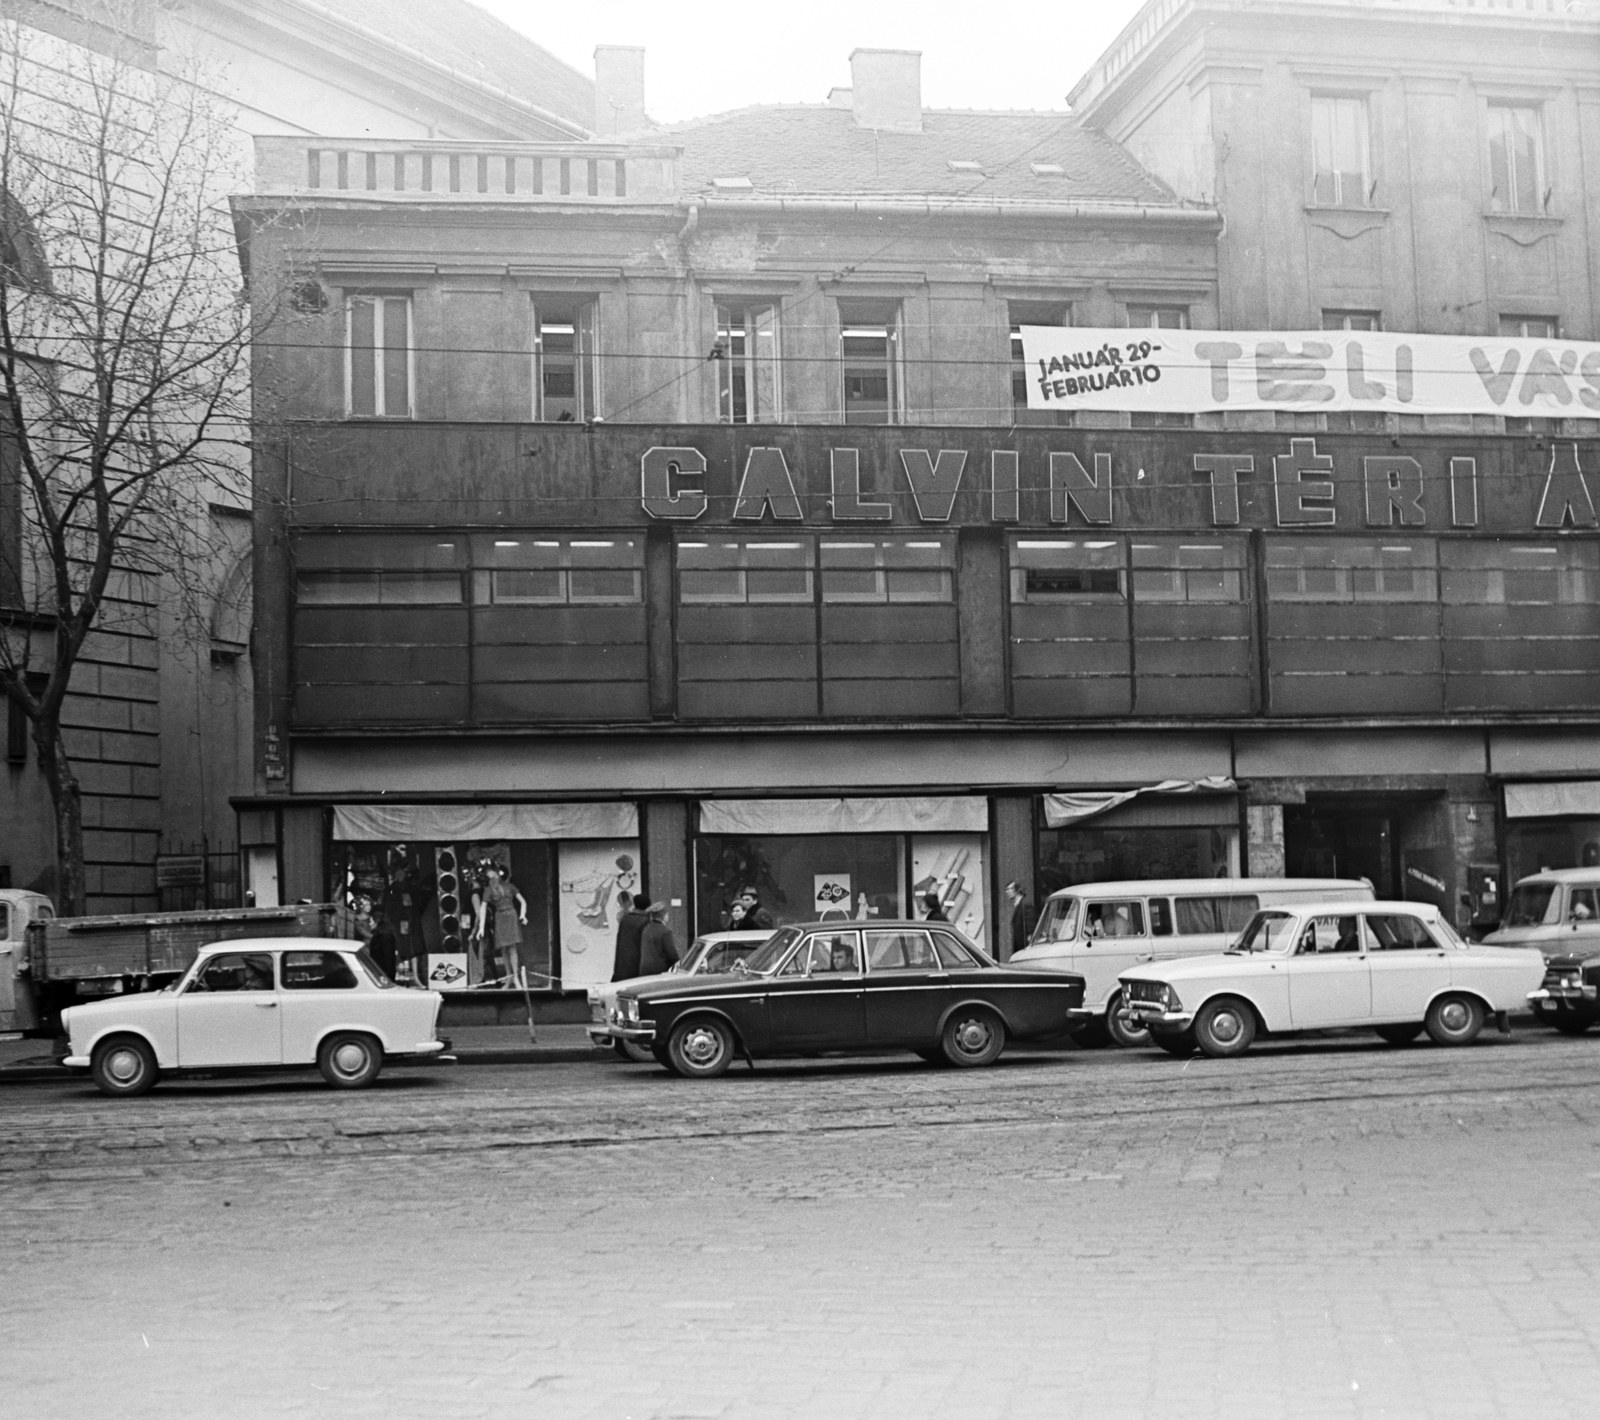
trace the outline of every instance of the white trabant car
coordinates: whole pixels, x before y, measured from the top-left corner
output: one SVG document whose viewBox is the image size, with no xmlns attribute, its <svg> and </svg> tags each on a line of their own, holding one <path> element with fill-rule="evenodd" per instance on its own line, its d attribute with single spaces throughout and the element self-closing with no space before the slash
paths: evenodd
<svg viewBox="0 0 1600 1420">
<path fill-rule="evenodd" d="M 1465 1045 L 1477 1037 L 1491 1014 L 1505 1031 L 1507 1012 L 1521 1009 L 1544 975 L 1543 959 L 1534 951 L 1468 945 L 1432 905 L 1414 902 L 1319 902 L 1257 912 L 1226 954 L 1135 966 L 1120 977 L 1128 1011 L 1151 1032 L 1154 1043 L 1176 1055 L 1199 1050 L 1214 1058 L 1243 1054 L 1258 1034 L 1369 1026 L 1390 1043 L 1407 1043 L 1425 1030 L 1440 1045 Z"/>
<path fill-rule="evenodd" d="M 649 1049 L 613 1033 L 613 1027 L 622 1023 L 616 1011 L 617 995 L 620 989 L 690 975 L 712 975 L 730 971 L 773 935 L 769 930 L 713 932 L 696 938 L 677 964 L 667 973 L 589 986 L 587 992 L 590 1020 L 588 1031 L 592 1043 L 601 1048 L 612 1047 L 621 1058 L 638 1063 L 651 1063 L 654 1058 Z"/>
<path fill-rule="evenodd" d="M 89 1071 L 101 1092 L 115 1097 L 143 1094 L 168 1072 L 316 1066 L 331 1086 L 354 1089 L 372 1083 L 387 1059 L 437 1057 L 449 1047 L 435 1032 L 442 998 L 437 992 L 397 988 L 358 943 L 343 939 L 281 937 L 230 941 L 204 946 L 183 978 L 164 990 L 111 998 L 63 1010 L 61 1019 L 71 1041 L 65 1066 Z"/>
<path fill-rule="evenodd" d="M 1315 901 L 1370 901 L 1375 894 L 1363 880 L 1297 878 L 1275 879 L 1199 879 L 1117 881 L 1083 884 L 1055 891 L 1046 901 L 1027 948 L 1012 955 L 1009 965 L 1079 974 L 1085 978 L 1084 1011 L 1072 1037 L 1081 1047 L 1149 1045 L 1149 1035 L 1126 1011 L 1118 982 L 1122 972 L 1146 962 L 1216 954 L 1228 948 L 1257 910 Z"/>
</svg>

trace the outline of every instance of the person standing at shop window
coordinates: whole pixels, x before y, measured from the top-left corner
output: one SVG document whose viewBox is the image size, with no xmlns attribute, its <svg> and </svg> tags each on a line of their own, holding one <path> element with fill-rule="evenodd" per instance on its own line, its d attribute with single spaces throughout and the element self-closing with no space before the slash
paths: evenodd
<svg viewBox="0 0 1600 1420">
<path fill-rule="evenodd" d="M 727 915 L 725 930 L 735 931 L 744 930 L 775 930 L 776 924 L 770 912 L 760 907 L 757 891 L 752 887 L 745 887 L 740 892 Z"/>
<path fill-rule="evenodd" d="M 475 936 L 481 944 L 485 936 L 489 911 L 493 911 L 493 938 L 507 986 L 518 987 L 524 985 L 520 955 L 522 940 L 520 926 L 527 923 L 527 903 L 518 889 L 510 882 L 507 868 L 496 860 L 486 864 L 486 881 L 481 893 L 476 895 L 476 921 Z"/>
<path fill-rule="evenodd" d="M 618 923 L 614 959 L 613 983 L 640 976 L 641 937 L 649 919 L 643 910 L 648 904 L 648 896 L 642 893 L 634 897 L 625 892 L 618 895 L 621 912 Z"/>
<path fill-rule="evenodd" d="M 943 909 L 939 895 L 935 892 L 927 892 L 922 899 L 925 910 L 925 920 L 933 922 L 948 922 L 949 920 Z"/>
<path fill-rule="evenodd" d="M 643 907 L 648 920 L 641 934 L 640 942 L 639 975 L 652 976 L 664 973 L 679 961 L 679 952 L 672 932 L 665 922 L 667 907 L 666 901 L 657 901 Z M 640 908 L 636 900 L 635 909 Z"/>
<path fill-rule="evenodd" d="M 1019 881 L 1013 880 L 1006 884 L 1005 896 L 1010 908 L 1010 931 L 1011 955 L 1021 951 L 1027 946 L 1035 921 L 1035 915 Z"/>
</svg>

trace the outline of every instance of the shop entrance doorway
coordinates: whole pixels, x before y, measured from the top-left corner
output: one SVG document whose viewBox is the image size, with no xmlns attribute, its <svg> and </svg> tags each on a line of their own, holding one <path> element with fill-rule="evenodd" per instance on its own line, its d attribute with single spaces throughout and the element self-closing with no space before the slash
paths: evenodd
<svg viewBox="0 0 1600 1420">
<path fill-rule="evenodd" d="M 1432 889 L 1444 864 L 1435 864 L 1430 828 L 1441 796 L 1431 793 L 1372 796 L 1340 793 L 1307 794 L 1305 804 L 1284 807 L 1285 872 L 1292 877 L 1368 878 L 1378 898 L 1432 900 L 1443 894 Z"/>
</svg>

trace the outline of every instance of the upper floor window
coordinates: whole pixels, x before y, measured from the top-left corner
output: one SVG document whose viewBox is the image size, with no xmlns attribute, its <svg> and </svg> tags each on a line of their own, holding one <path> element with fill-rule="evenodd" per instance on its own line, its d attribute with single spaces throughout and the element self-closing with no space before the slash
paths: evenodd
<svg viewBox="0 0 1600 1420">
<path fill-rule="evenodd" d="M 687 604 L 776 604 L 813 603 L 814 538 L 807 537 L 788 538 L 717 536 L 687 539 L 676 544 L 680 602 Z"/>
<path fill-rule="evenodd" d="M 473 542 L 474 602 L 479 605 L 625 605 L 642 603 L 643 545 L 639 537 L 586 534 L 561 535 L 508 533 L 476 537 Z"/>
<path fill-rule="evenodd" d="M 1244 544 L 1238 541 L 1204 542 L 1165 538 L 1132 543 L 1133 593 L 1136 602 L 1238 602 L 1244 600 Z"/>
<path fill-rule="evenodd" d="M 1600 548 L 1590 541 L 1549 543 L 1452 539 L 1443 543 L 1443 600 L 1450 605 L 1592 605 L 1600 600 Z"/>
<path fill-rule="evenodd" d="M 1559 322 L 1555 317 L 1520 315 L 1501 315 L 1498 322 L 1498 334 L 1504 337 L 1553 340 L 1559 338 Z"/>
<path fill-rule="evenodd" d="M 1321 329 L 1333 331 L 1359 331 L 1376 332 L 1382 330 L 1381 312 L 1368 310 L 1324 309 L 1321 313 Z"/>
<path fill-rule="evenodd" d="M 1057 425 L 1070 423 L 1071 415 L 1066 411 L 1029 410 L 1027 394 L 1029 372 L 1025 360 L 1021 335 L 1021 326 L 1067 327 L 1072 324 L 1070 304 L 1058 302 L 1012 301 L 1008 303 L 1012 423 Z"/>
<path fill-rule="evenodd" d="M 598 389 L 594 331 L 595 302 L 589 297 L 534 296 L 532 313 L 533 363 L 533 420 L 549 422 L 587 422 L 598 414 Z"/>
<path fill-rule="evenodd" d="M 876 425 L 902 423 L 903 398 L 901 364 L 901 313 L 898 301 L 840 301 L 842 388 L 843 423 Z"/>
<path fill-rule="evenodd" d="M 465 546 L 463 539 L 421 533 L 319 535 L 303 538 L 296 544 L 297 602 L 302 606 L 439 606 L 462 605 Z"/>
<path fill-rule="evenodd" d="M 718 422 L 739 424 L 775 422 L 780 416 L 779 387 L 778 311 L 774 304 L 740 305 L 717 304 L 716 311 L 717 334 Z"/>
<path fill-rule="evenodd" d="M 1071 603 L 1089 599 L 1121 598 L 1124 592 L 1124 566 L 1123 545 L 1120 539 L 1040 539 L 1018 538 L 1011 542 L 1011 601 L 1016 604 L 1033 603 Z"/>
<path fill-rule="evenodd" d="M 1309 543 L 1268 539 L 1265 576 L 1269 600 L 1324 603 L 1434 601 L 1437 597 L 1437 544 L 1429 538 L 1404 543 L 1332 538 Z"/>
<path fill-rule="evenodd" d="M 1491 208 L 1498 213 L 1536 214 L 1542 211 L 1548 194 L 1544 186 L 1541 113 L 1537 105 L 1491 104 L 1488 109 L 1488 134 Z"/>
<path fill-rule="evenodd" d="M 954 538 L 915 535 L 903 537 L 871 538 L 824 538 L 821 542 L 821 574 L 822 600 L 827 603 L 940 603 L 953 601 Z"/>
<path fill-rule="evenodd" d="M 347 302 L 346 373 L 346 414 L 352 417 L 408 418 L 412 415 L 413 367 L 412 302 L 408 295 L 352 295 Z"/>
<path fill-rule="evenodd" d="M 1314 95 L 1312 99 L 1313 171 L 1313 202 L 1328 206 L 1359 207 L 1368 206 L 1372 193 L 1367 103 L 1363 97 Z"/>
<path fill-rule="evenodd" d="M 1186 329 L 1189 325 L 1189 310 L 1187 306 L 1142 304 L 1130 304 L 1125 307 L 1127 325 L 1132 328 Z"/>
</svg>

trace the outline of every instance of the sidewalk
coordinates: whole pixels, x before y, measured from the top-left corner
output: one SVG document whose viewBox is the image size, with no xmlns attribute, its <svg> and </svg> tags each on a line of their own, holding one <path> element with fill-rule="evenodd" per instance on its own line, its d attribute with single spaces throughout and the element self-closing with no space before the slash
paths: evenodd
<svg viewBox="0 0 1600 1420">
<path fill-rule="evenodd" d="M 582 1061 L 603 1062 L 611 1055 L 592 1045 L 582 1024 L 546 1024 L 537 1026 L 537 1040 L 530 1042 L 526 1023 L 520 1025 L 458 1026 L 441 1032 L 451 1043 L 451 1054 L 460 1065 L 495 1064 L 537 1064 Z M 49 1039 L 32 1038 L 19 1040 L 0 1040 L 0 1084 L 68 1079 L 66 1071 L 53 1063 L 53 1055 L 64 1047 Z"/>
</svg>

